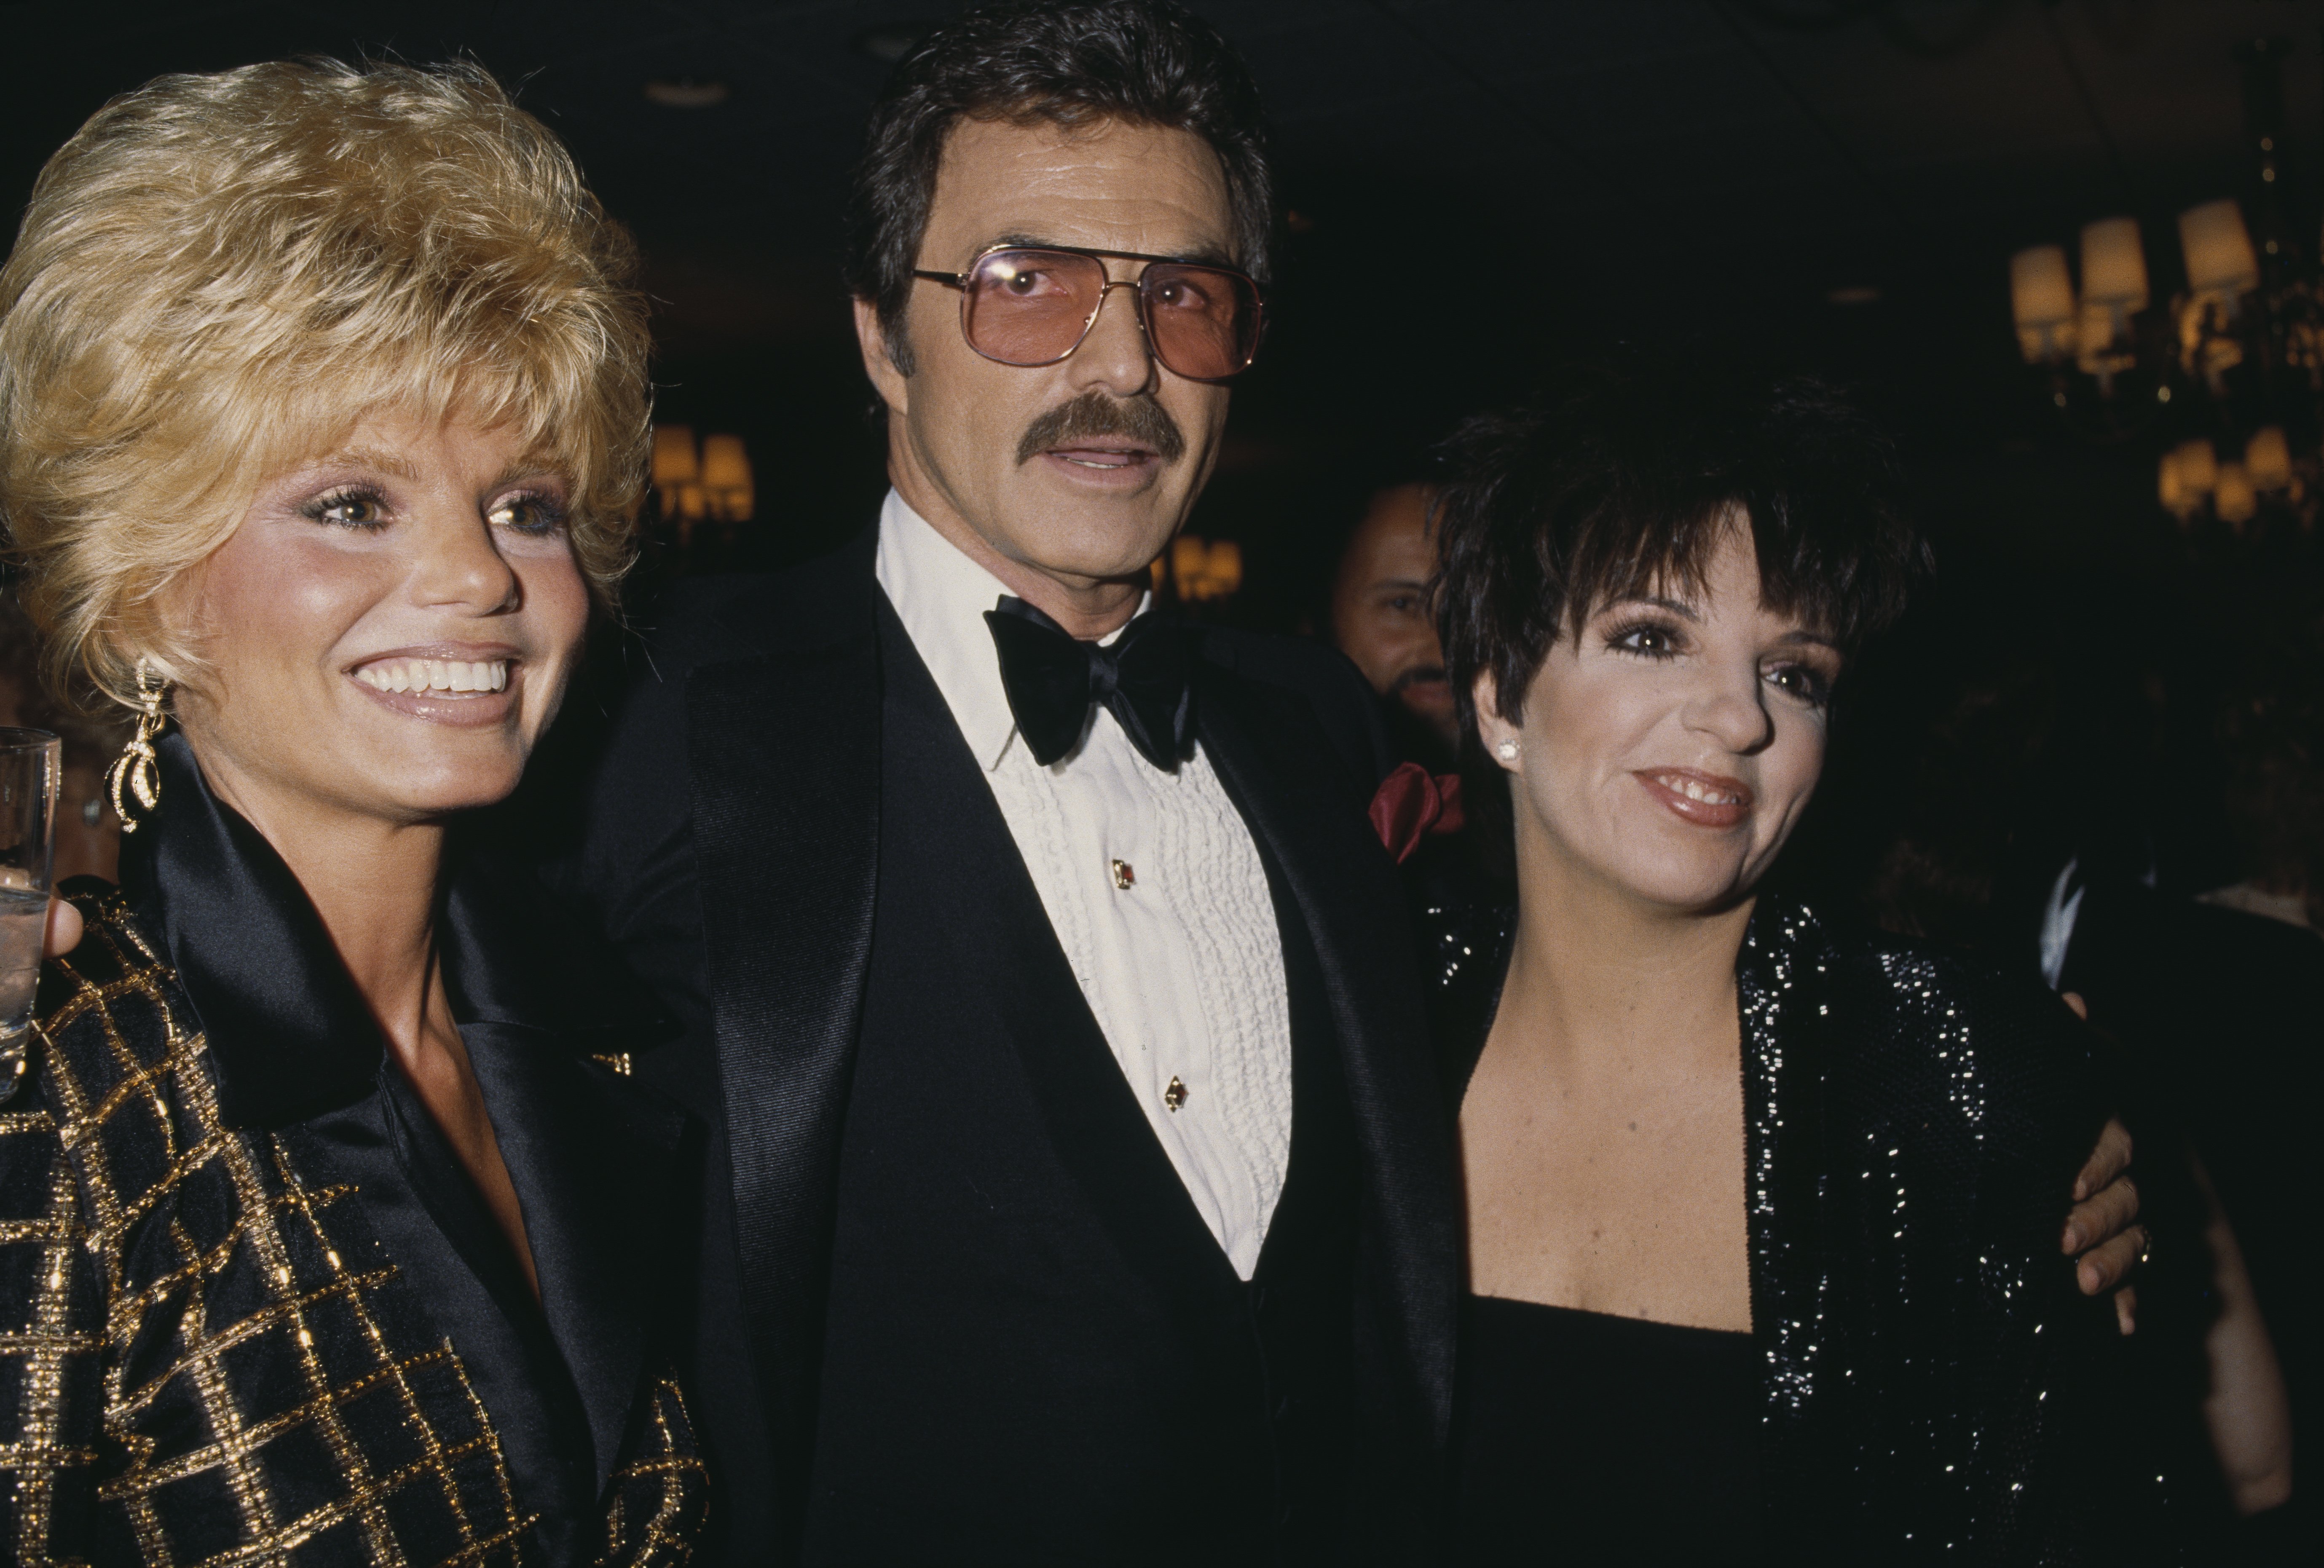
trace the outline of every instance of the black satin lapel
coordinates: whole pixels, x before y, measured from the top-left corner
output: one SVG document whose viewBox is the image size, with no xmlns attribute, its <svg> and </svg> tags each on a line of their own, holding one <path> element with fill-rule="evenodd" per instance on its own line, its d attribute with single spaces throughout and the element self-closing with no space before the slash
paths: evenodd
<svg viewBox="0 0 2324 1568">
<path fill-rule="evenodd" d="M 231 1127 L 280 1126 L 371 1094 L 385 1046 L 375 1022 L 295 875 L 253 824 L 212 795 L 184 736 L 173 731 L 158 742 L 162 803 L 124 844 L 121 868 L 123 889 L 147 930 L 158 932 L 208 1037 L 224 1121 Z"/>
<path fill-rule="evenodd" d="M 639 1392 L 651 1326 L 673 1295 L 687 1288 L 669 1255 L 670 1238 L 680 1234 L 678 1154 L 686 1116 L 651 1090 L 578 1052 L 569 1040 L 514 1025 L 490 1022 L 465 1025 L 463 1033 L 523 1216 L 546 1317 L 586 1412 L 600 1487 L 611 1474 Z"/>
<path fill-rule="evenodd" d="M 1247 823 L 1270 851 L 1306 922 L 1342 1047 L 1347 1093 L 1361 1144 L 1369 1203 L 1386 1250 L 1391 1316 L 1434 1443 L 1446 1441 L 1451 1419 L 1453 1343 L 1461 1277 L 1456 1169 L 1441 1085 L 1433 1064 L 1415 943 L 1394 867 L 1336 773 L 1325 735 L 1299 701 L 1197 659 L 1196 730 L 1202 747 Z"/>
<path fill-rule="evenodd" d="M 688 679 L 687 703 L 693 847 L 702 902 L 744 1307 L 769 1406 L 783 1426 L 804 1405 L 813 1374 L 839 1142 L 862 1011 L 871 941 L 880 829 L 880 666 L 870 603 L 876 592 L 866 552 L 859 584 L 864 599 L 834 639 L 766 658 L 703 666 Z"/>
<path fill-rule="evenodd" d="M 889 690 L 884 718 L 890 756 L 885 773 L 902 796 L 890 809 L 919 812 L 943 825 L 947 863 L 928 883 L 958 902 L 945 923 L 976 949 L 972 969 L 987 982 L 960 1005 L 989 1009 L 1015 1046 L 1054 1148 L 1127 1258 L 1148 1272 L 1165 1299 L 1211 1307 L 1217 1291 L 1236 1288 L 1237 1278 L 1140 1108 L 1077 983 L 1002 813 L 949 710 L 893 613 L 882 602 L 880 618 Z"/>
</svg>

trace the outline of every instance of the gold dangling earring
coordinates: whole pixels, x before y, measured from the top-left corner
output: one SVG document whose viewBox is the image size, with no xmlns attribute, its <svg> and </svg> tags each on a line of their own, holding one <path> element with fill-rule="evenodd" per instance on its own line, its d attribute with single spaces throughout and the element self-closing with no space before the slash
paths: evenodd
<svg viewBox="0 0 2324 1568">
<path fill-rule="evenodd" d="M 152 744 L 168 721 L 161 706 L 169 692 L 169 684 L 142 656 L 137 669 L 139 711 L 134 734 L 107 771 L 106 782 L 112 806 L 122 821 L 124 835 L 136 832 L 139 820 L 132 815 L 124 798 L 124 787 L 148 813 L 158 807 L 161 793 L 156 754 Z"/>
</svg>

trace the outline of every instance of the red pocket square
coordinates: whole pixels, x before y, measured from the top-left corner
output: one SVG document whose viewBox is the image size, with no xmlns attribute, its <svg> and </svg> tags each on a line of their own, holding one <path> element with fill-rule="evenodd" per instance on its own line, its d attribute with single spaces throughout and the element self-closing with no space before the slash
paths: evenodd
<svg viewBox="0 0 2324 1568">
<path fill-rule="evenodd" d="M 1409 858 L 1425 835 L 1458 832 L 1463 822 L 1460 792 L 1461 781 L 1457 775 L 1434 775 L 1417 763 L 1403 763 L 1384 780 L 1369 808 L 1369 817 L 1382 842 L 1399 864 Z"/>
</svg>

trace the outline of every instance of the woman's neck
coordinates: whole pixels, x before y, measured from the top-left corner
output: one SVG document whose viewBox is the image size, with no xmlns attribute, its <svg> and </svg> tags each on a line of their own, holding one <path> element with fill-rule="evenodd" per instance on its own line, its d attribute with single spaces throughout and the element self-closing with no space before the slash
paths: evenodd
<svg viewBox="0 0 2324 1568">
<path fill-rule="evenodd" d="M 439 823 L 398 823 L 341 810 L 310 798 L 289 799 L 222 768 L 205 766 L 214 793 L 246 818 L 282 858 L 314 905 L 336 949 L 389 1041 L 402 1056 L 413 1050 L 425 1022 L 434 979 L 434 905 L 444 851 L 445 830 Z"/>
<path fill-rule="evenodd" d="M 1750 900 L 1711 912 L 1680 911 L 1646 903 L 1587 868 L 1548 853 L 1522 856 L 1519 921 L 1499 1014 L 1513 1029 L 1494 1031 L 1527 1053 L 1542 1052 L 1579 1074 L 1608 1066 L 1636 1072 L 1642 1049 L 1669 1059 L 1669 1054 L 1731 1059 L 1736 1040 L 1735 963 L 1753 909 Z"/>
</svg>

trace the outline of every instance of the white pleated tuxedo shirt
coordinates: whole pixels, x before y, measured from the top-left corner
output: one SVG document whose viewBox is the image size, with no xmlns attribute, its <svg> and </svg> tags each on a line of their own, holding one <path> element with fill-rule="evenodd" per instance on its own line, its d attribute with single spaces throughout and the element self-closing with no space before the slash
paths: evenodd
<svg viewBox="0 0 2324 1568">
<path fill-rule="evenodd" d="M 1250 1279 L 1287 1171 L 1293 1107 L 1290 1022 L 1281 941 L 1262 863 L 1248 829 L 1200 748 L 1173 773 L 1156 768 L 1139 754 L 1111 714 L 1100 707 L 1077 749 L 1044 768 L 1017 733 L 985 614 L 1009 589 L 943 536 L 891 491 L 881 513 L 875 573 L 982 770 L 1082 990 L 1125 1077 L 1192 1199 L 1240 1278 Z"/>
</svg>

